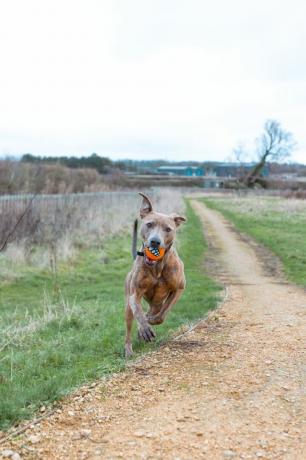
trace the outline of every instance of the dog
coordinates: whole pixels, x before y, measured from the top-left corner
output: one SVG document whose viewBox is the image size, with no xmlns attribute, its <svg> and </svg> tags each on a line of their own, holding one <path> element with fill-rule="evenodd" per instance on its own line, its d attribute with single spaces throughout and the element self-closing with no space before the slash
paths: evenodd
<svg viewBox="0 0 306 460">
<path fill-rule="evenodd" d="M 140 232 L 143 244 L 143 250 L 136 253 L 137 237 L 137 220 L 134 226 L 133 242 L 134 262 L 132 269 L 126 277 L 125 290 L 126 301 L 125 314 L 126 327 L 125 356 L 129 357 L 133 354 L 131 336 L 133 319 L 137 322 L 139 339 L 150 342 L 156 337 L 151 325 L 158 325 L 162 323 L 170 309 L 181 297 L 186 285 L 184 270 L 184 265 L 173 246 L 177 228 L 187 219 L 177 214 L 166 215 L 154 211 L 150 199 L 142 193 L 138 193 L 142 196 L 142 203 L 140 209 L 140 216 L 142 220 Z M 144 313 L 141 303 L 142 297 L 149 303 L 148 313 Z"/>
</svg>

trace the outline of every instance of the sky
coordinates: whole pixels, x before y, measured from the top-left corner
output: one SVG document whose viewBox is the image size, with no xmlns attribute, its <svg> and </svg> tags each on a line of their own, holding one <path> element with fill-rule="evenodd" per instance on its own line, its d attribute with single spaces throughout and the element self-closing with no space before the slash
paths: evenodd
<svg viewBox="0 0 306 460">
<path fill-rule="evenodd" d="M 254 139 L 260 135 L 266 119 L 277 119 L 285 129 L 292 132 L 297 144 L 291 160 L 306 163 L 306 4 L 305 0 L 147 0 L 0 0 L 0 155 L 19 155 L 29 152 L 36 155 L 88 155 L 94 152 L 113 159 L 224 160 L 231 158 L 233 148 L 242 143 L 250 154 L 254 151 Z"/>
</svg>

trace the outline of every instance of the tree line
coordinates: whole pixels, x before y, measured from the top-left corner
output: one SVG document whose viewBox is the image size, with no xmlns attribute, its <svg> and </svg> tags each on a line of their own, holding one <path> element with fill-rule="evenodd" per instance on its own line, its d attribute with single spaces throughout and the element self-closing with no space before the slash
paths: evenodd
<svg viewBox="0 0 306 460">
<path fill-rule="evenodd" d="M 158 166 L 169 165 L 184 166 L 188 165 L 195 166 L 203 166 L 204 162 L 192 161 L 173 162 L 160 159 L 156 160 L 133 160 L 129 159 L 121 160 L 111 160 L 110 158 L 93 153 L 91 155 L 79 157 L 75 156 L 38 156 L 27 153 L 22 156 L 21 162 L 33 164 L 59 164 L 74 169 L 82 168 L 95 169 L 98 173 L 103 175 L 108 174 L 113 174 L 117 172 L 126 172 L 152 174 L 156 173 Z"/>
<path fill-rule="evenodd" d="M 113 161 L 106 157 L 102 157 L 94 153 L 91 155 L 86 157 L 66 156 L 59 157 L 55 156 L 48 156 L 44 157 L 40 156 L 35 156 L 29 153 L 22 155 L 21 162 L 25 163 L 40 164 L 57 164 L 65 166 L 69 168 L 75 169 L 84 168 L 94 169 L 100 174 L 106 174 L 110 173 L 115 169 L 124 171 L 128 169 L 126 165 L 122 162 L 118 161 Z"/>
</svg>

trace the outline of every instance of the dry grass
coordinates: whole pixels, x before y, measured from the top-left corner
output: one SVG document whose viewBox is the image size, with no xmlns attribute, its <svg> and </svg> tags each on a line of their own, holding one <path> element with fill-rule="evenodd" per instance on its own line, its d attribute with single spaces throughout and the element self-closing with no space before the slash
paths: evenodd
<svg viewBox="0 0 306 460">
<path fill-rule="evenodd" d="M 24 343 L 24 341 L 28 339 L 40 330 L 42 330 L 53 321 L 57 321 L 60 328 L 62 322 L 66 320 L 71 321 L 72 317 L 78 315 L 79 309 L 75 303 L 70 304 L 67 300 L 66 302 L 60 291 L 58 297 L 58 301 L 54 302 L 46 291 L 44 291 L 42 306 L 42 311 L 38 313 L 30 314 L 28 310 L 24 312 L 22 321 L 19 320 L 20 314 L 18 311 L 9 314 L 9 325 L 8 325 L 4 314 L 1 318 L 0 327 L 0 352 L 1 352 L 11 347 L 21 347 Z"/>
<path fill-rule="evenodd" d="M 239 213 L 253 216 L 267 217 L 272 214 L 276 215 L 277 213 L 280 219 L 286 216 L 299 216 L 303 215 L 306 216 L 306 201 L 298 199 L 285 199 L 281 197 L 261 196 L 254 196 L 250 195 L 245 197 L 234 195 L 227 197 L 220 197 L 216 200 L 229 211 L 235 212 L 239 209 Z"/>
<path fill-rule="evenodd" d="M 87 168 L 81 168 L 77 169 L 69 168 L 59 164 L 32 164 L 11 160 L 0 160 L 0 194 L 33 193 L 51 194 L 72 193 L 93 192 L 112 189 L 112 184 L 106 182 L 105 177 L 99 174 L 95 169 Z"/>
<path fill-rule="evenodd" d="M 138 211 L 141 201 L 136 192 L 103 192 L 105 193 L 52 196 L 38 196 L 35 200 L 31 209 L 14 234 L 14 241 L 10 242 L 5 252 L 0 253 L 1 279 L 11 280 L 16 277 L 16 266 L 56 267 L 58 262 L 66 262 L 75 258 L 80 248 L 87 248 L 100 245 L 104 240 L 132 227 L 133 220 L 138 216 Z M 6 201 L 0 199 L 0 242 L 4 240 L 9 231 L 27 205 L 29 198 L 23 198 Z M 162 188 L 147 193 L 152 197 L 156 210 L 166 213 L 184 211 L 183 193 L 176 189 L 170 189 Z"/>
</svg>

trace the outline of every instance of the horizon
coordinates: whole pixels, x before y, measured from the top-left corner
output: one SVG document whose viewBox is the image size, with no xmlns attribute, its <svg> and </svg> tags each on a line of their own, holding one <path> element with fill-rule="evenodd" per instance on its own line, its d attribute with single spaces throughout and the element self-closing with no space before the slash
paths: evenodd
<svg viewBox="0 0 306 460">
<path fill-rule="evenodd" d="M 200 0 L 170 0 L 166 3 L 160 0 L 144 2 L 140 0 L 89 0 L 86 4 L 69 0 L 48 2 L 12 0 L 3 5 L 0 20 L 0 47 L 1 55 L 0 94 L 2 105 L 0 116 L 0 156 L 20 156 L 23 151 L 38 156 L 81 156 L 90 151 L 117 161 L 125 159 L 137 160 L 194 161 L 225 161 L 231 157 L 233 149 L 241 142 L 248 152 L 247 162 L 254 155 L 256 138 L 261 134 L 266 118 L 278 119 L 284 129 L 293 133 L 298 145 L 291 158 L 292 162 L 306 163 L 305 115 L 306 111 L 306 60 L 304 50 L 306 31 L 304 24 L 306 5 L 302 0 L 264 1 L 248 4 L 242 0 L 233 0 L 230 5 L 224 0 L 208 5 Z"/>
<path fill-rule="evenodd" d="M 237 159 L 227 160 L 183 160 L 169 160 L 161 158 L 151 158 L 141 159 L 125 158 L 117 159 L 113 160 L 108 156 L 101 155 L 95 152 L 87 155 L 82 154 L 80 155 L 58 155 L 60 156 L 52 155 L 34 155 L 29 152 L 16 156 L 6 157 L 0 155 L 0 161 L 21 161 L 24 155 L 30 155 L 37 158 L 54 158 L 52 159 L 71 158 L 89 158 L 94 155 L 96 155 L 101 158 L 109 159 L 113 162 L 126 162 L 130 161 L 135 162 L 155 162 L 178 163 L 198 163 L 202 164 L 207 163 L 222 163 L 230 165 L 231 164 L 250 165 L 257 164 L 256 160 L 252 160 L 238 161 Z M 306 163 L 297 162 L 289 159 L 291 158 L 287 158 L 283 161 L 267 161 L 266 164 L 291 165 L 306 166 Z"/>
</svg>

